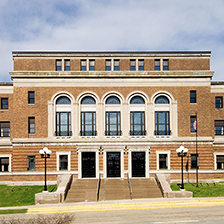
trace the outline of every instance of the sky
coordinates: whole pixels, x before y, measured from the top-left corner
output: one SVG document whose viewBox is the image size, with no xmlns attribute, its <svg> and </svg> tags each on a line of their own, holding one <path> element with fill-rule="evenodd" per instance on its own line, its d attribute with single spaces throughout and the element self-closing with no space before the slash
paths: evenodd
<svg viewBox="0 0 224 224">
<path fill-rule="evenodd" d="M 1 62 L 0 77 L 0 82 L 7 82 L 11 81 L 9 72 L 13 71 L 12 51 L 123 51 L 211 51 L 211 70 L 216 72 L 212 80 L 217 81 L 224 80 L 224 0 L 65 0 L 0 0 L 0 58 Z"/>
</svg>

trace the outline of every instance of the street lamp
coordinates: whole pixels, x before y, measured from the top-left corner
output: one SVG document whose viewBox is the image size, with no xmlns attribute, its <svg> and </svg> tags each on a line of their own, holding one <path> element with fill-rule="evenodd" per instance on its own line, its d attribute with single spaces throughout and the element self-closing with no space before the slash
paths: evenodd
<svg viewBox="0 0 224 224">
<path fill-rule="evenodd" d="M 187 155 L 188 149 L 183 146 L 180 146 L 176 151 L 178 155 L 178 157 L 181 157 L 181 163 L 182 177 L 182 184 L 181 189 L 184 189 L 183 178 L 183 157 L 185 157 Z"/>
<path fill-rule="evenodd" d="M 43 150 L 40 150 L 39 153 L 41 156 L 41 158 L 45 158 L 45 182 L 44 191 L 47 191 L 47 187 L 46 172 L 46 159 L 49 158 L 50 158 L 51 152 L 52 154 L 51 150 L 50 150 L 46 147 L 44 147 Z"/>
</svg>

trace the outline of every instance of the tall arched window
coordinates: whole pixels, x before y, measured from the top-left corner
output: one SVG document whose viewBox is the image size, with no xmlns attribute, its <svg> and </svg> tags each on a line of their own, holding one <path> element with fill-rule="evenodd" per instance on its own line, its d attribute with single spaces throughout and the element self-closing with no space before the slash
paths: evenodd
<svg viewBox="0 0 224 224">
<path fill-rule="evenodd" d="M 96 136 L 96 102 L 94 98 L 90 96 L 85 96 L 81 101 L 81 128 L 80 135 L 83 136 Z"/>
<path fill-rule="evenodd" d="M 60 96 L 56 101 L 56 136 L 70 136 L 72 135 L 71 128 L 71 102 L 69 98 L 65 96 Z"/>
<path fill-rule="evenodd" d="M 130 135 L 134 136 L 138 135 L 137 136 L 145 135 L 146 131 L 145 130 L 145 102 L 143 98 L 139 96 L 136 96 L 132 98 L 130 102 Z"/>
<path fill-rule="evenodd" d="M 155 135 L 170 135 L 170 121 L 169 104 L 169 99 L 165 96 L 160 96 L 155 99 Z"/>
<path fill-rule="evenodd" d="M 108 136 L 120 136 L 121 134 L 121 128 L 120 111 L 120 107 L 116 107 L 119 106 L 120 106 L 120 99 L 115 96 L 111 96 L 107 98 L 106 103 L 106 126 L 105 135 Z"/>
</svg>

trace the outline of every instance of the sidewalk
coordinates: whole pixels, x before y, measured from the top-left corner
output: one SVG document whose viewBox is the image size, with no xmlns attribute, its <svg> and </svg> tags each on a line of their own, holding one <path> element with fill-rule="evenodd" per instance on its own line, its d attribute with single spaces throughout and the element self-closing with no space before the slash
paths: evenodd
<svg viewBox="0 0 224 224">
<path fill-rule="evenodd" d="M 89 212 L 115 211 L 118 210 L 138 210 L 151 209 L 172 208 L 195 207 L 224 206 L 224 197 L 217 197 L 213 198 L 170 198 L 144 199 L 122 200 L 110 201 L 88 202 L 71 203 L 49 204 L 41 204 L 29 206 L 7 207 L 1 207 L 0 210 L 15 209 L 28 209 L 26 215 L 37 214 L 42 214 L 65 213 Z"/>
</svg>

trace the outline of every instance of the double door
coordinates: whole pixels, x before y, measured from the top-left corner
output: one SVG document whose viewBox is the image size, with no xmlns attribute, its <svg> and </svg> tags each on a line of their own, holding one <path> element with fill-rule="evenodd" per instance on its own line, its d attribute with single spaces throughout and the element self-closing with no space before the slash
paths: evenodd
<svg viewBox="0 0 224 224">
<path fill-rule="evenodd" d="M 120 167 L 120 152 L 107 152 L 107 177 L 120 177 L 120 172 L 121 174 Z"/>
<path fill-rule="evenodd" d="M 145 177 L 145 152 L 132 152 L 132 177 Z"/>
<path fill-rule="evenodd" d="M 96 171 L 95 152 L 82 152 L 82 177 L 85 178 L 89 178 L 94 177 L 92 178 L 96 177 Z"/>
</svg>

